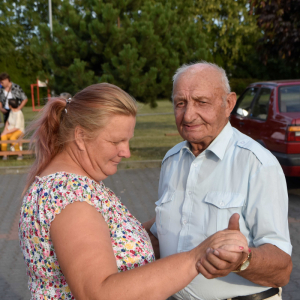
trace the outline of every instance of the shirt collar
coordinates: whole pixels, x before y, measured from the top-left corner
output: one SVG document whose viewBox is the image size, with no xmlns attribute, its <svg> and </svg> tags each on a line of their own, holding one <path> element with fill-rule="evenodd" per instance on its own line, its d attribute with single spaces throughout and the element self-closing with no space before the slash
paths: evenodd
<svg viewBox="0 0 300 300">
<path fill-rule="evenodd" d="M 229 121 L 219 134 L 213 141 L 206 150 L 209 151 L 213 152 L 218 158 L 222 160 L 224 156 L 229 142 L 232 136 L 233 132 L 232 126 L 231 125 Z"/>
<path fill-rule="evenodd" d="M 215 154 L 218 158 L 222 160 L 225 154 L 226 149 L 231 138 L 233 133 L 233 130 L 231 125 L 229 121 L 219 134 L 213 141 L 205 151 L 209 151 Z M 191 146 L 189 142 L 185 140 L 185 142 L 182 146 L 181 151 L 187 151 L 193 154 L 191 150 Z"/>
</svg>

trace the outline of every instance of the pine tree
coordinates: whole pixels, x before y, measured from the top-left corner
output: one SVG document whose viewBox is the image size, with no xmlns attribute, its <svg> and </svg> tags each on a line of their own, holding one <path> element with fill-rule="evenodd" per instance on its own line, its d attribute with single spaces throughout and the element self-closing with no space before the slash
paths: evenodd
<svg viewBox="0 0 300 300">
<path fill-rule="evenodd" d="M 67 91 L 73 93 L 89 84 L 103 81 L 114 83 L 130 93 L 140 101 L 149 102 L 154 106 L 157 97 L 170 97 L 173 73 L 180 64 L 201 59 L 208 59 L 210 55 L 198 21 L 191 15 L 194 5 L 193 1 L 159 1 L 115 0 L 109 1 L 97 0 L 76 0 L 72 2 L 65 0 L 53 0 L 53 38 L 51 38 L 47 20 L 39 20 L 39 36 L 31 38 L 32 48 L 43 57 L 45 76 L 54 75 L 52 85 L 57 92 Z M 41 2 L 30 0 L 32 8 L 30 12 L 32 21 L 37 18 L 34 14 Z"/>
</svg>

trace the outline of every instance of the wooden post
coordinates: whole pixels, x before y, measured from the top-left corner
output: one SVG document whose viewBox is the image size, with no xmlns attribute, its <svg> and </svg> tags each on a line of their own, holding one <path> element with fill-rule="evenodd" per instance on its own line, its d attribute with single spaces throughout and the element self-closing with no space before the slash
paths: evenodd
<svg viewBox="0 0 300 300">
<path fill-rule="evenodd" d="M 37 78 L 37 96 L 38 106 L 40 106 L 40 102 L 39 91 L 39 82 Z"/>
</svg>

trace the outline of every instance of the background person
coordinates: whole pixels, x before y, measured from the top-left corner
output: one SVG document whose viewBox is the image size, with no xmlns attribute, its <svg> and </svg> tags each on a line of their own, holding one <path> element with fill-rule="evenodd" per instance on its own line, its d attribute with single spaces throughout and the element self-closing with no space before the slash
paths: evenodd
<svg viewBox="0 0 300 300">
<path fill-rule="evenodd" d="M 1 73 L 0 76 L 0 83 L 2 86 L 0 89 L 0 111 L 3 113 L 4 117 L 4 124 L 5 124 L 9 116 L 9 112 L 10 112 L 8 103 L 9 99 L 17 99 L 18 104 L 18 108 L 16 109 L 20 110 L 24 107 L 28 100 L 27 97 L 20 86 L 10 81 L 10 76 L 6 73 Z"/>
<path fill-rule="evenodd" d="M 18 101 L 15 99 L 9 99 L 9 108 L 11 111 L 9 115 L 8 119 L 5 124 L 4 130 L 1 134 L 1 141 L 10 140 L 16 140 L 21 136 L 24 134 L 25 127 L 24 116 L 21 110 L 18 109 Z M 19 145 L 19 143 L 12 143 L 12 145 L 10 149 L 12 151 L 17 151 L 22 150 L 22 146 Z M 7 144 L 3 143 L 2 145 L 1 143 L 1 150 L 6 152 L 7 148 Z M 19 154 L 17 159 L 22 161 L 22 156 L 23 155 Z M 3 156 L 3 160 L 7 160 L 7 156 Z"/>
<path fill-rule="evenodd" d="M 140 222 L 134 218 L 111 190 L 105 187 L 101 181 L 116 172 L 118 164 L 122 158 L 130 156 L 129 140 L 133 137 L 137 107 L 135 101 L 126 93 L 116 86 L 103 83 L 90 86 L 66 101 L 59 98 L 50 100 L 43 109 L 42 117 L 33 124 L 36 160 L 30 172 L 20 215 L 19 233 L 20 243 L 27 266 L 29 278 L 29 288 L 32 294 L 32 299 L 48 298 L 61 299 L 131 299 L 165 300 L 169 296 L 182 288 L 198 275 L 196 263 L 205 254 L 208 247 L 221 248 L 219 253 L 224 253 L 227 261 L 239 261 L 243 251 L 248 252 L 247 240 L 238 230 L 225 230 L 210 237 L 194 249 L 154 262 L 154 254 L 149 237 Z M 233 215 L 228 228 L 234 229 L 238 224 L 237 215 Z M 225 260 L 222 264 L 229 264 Z"/>
<path fill-rule="evenodd" d="M 199 269 L 203 275 L 199 275 L 185 288 L 174 296 L 177 299 L 201 299 L 205 300 L 222 299 L 242 300 L 247 295 L 247 300 L 270 299 L 281 299 L 279 287 L 288 283 L 292 268 L 291 254 L 292 248 L 289 235 L 288 220 L 288 197 L 285 176 L 276 158 L 267 150 L 249 137 L 241 133 L 230 125 L 229 118 L 236 102 L 236 94 L 230 91 L 229 83 L 224 70 L 216 65 L 205 62 L 183 66 L 178 69 L 173 78 L 173 99 L 175 119 L 178 130 L 184 141 L 169 150 L 162 162 L 156 211 L 156 222 L 150 229 L 159 240 L 160 256 L 164 257 L 190 249 L 212 234 L 227 227 L 227 223 L 232 213 L 238 213 L 241 217 L 239 223 L 241 232 L 247 237 L 252 254 L 241 259 L 239 268 L 229 264 L 227 272 L 236 271 L 223 278 L 209 279 L 224 274 L 224 270 L 220 270 L 216 264 L 213 250 L 207 255 L 206 259 L 202 258 Z"/>
</svg>

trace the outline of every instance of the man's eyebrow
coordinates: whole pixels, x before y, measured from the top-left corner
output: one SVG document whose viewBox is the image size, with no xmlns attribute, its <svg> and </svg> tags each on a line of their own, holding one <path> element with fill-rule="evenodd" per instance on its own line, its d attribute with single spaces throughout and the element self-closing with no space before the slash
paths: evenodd
<svg viewBox="0 0 300 300">
<path fill-rule="evenodd" d="M 175 96 L 174 98 L 174 102 L 176 100 L 177 101 L 181 101 L 186 100 L 186 97 L 182 96 Z"/>
<path fill-rule="evenodd" d="M 207 97 L 203 95 L 202 96 L 198 95 L 199 96 L 196 95 L 192 97 L 192 99 L 197 101 L 204 100 L 209 100 L 207 101 L 211 100 Z"/>
</svg>

